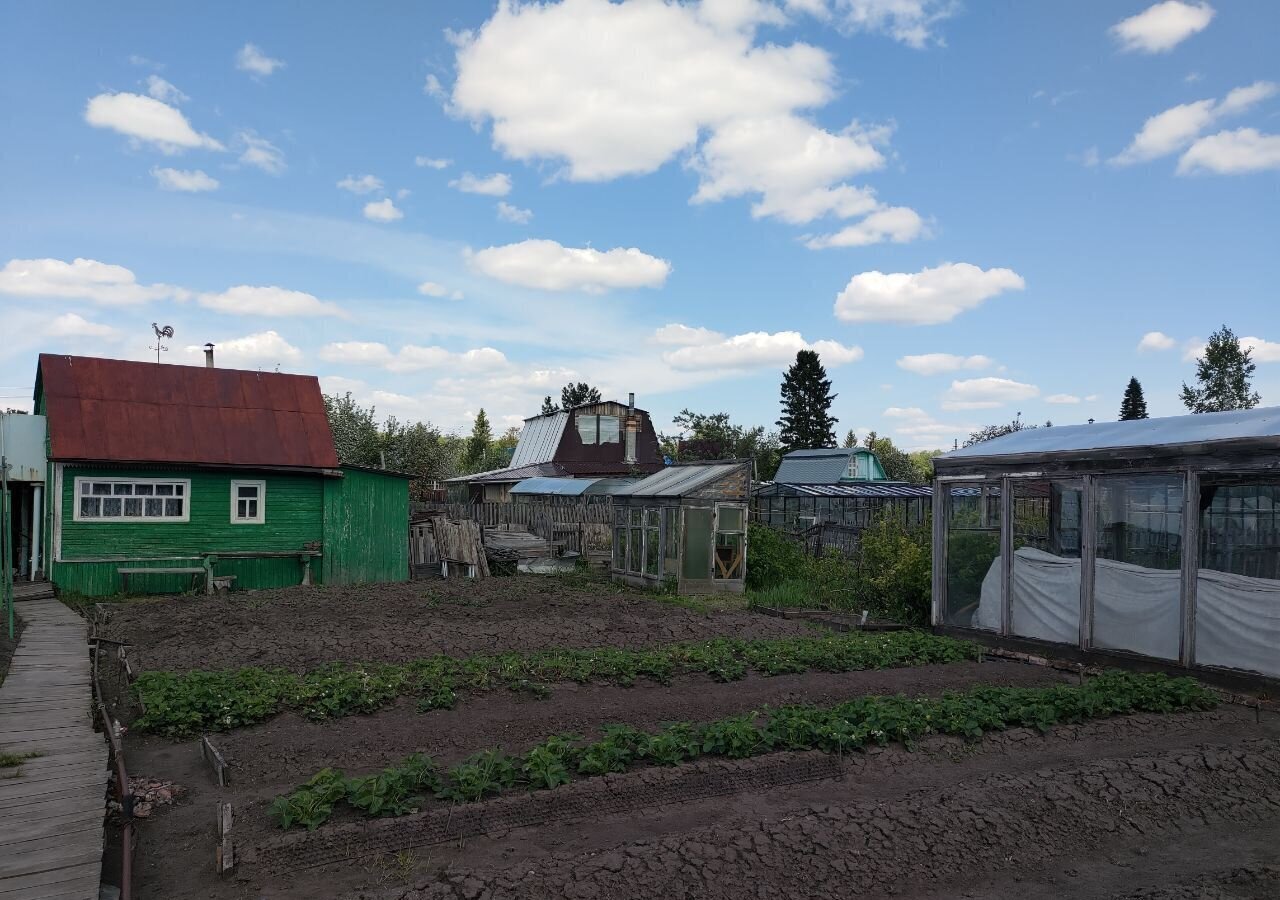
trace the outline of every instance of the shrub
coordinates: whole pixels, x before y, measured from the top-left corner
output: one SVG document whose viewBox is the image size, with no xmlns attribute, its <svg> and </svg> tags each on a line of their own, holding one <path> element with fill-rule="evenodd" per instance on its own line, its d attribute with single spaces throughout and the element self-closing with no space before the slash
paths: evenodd
<svg viewBox="0 0 1280 900">
<path fill-rule="evenodd" d="M 805 565 L 805 556 L 802 546 L 771 527 L 754 522 L 749 525 L 748 539 L 749 545 L 746 584 L 748 591 L 762 590 L 776 585 L 800 575 Z"/>
<path fill-rule="evenodd" d="M 925 626 L 929 623 L 932 591 L 932 535 L 929 520 L 918 526 L 907 525 L 899 517 L 885 513 L 860 535 L 858 554 L 855 560 L 852 598 L 856 608 L 872 610 L 878 617 L 915 626 Z"/>
</svg>

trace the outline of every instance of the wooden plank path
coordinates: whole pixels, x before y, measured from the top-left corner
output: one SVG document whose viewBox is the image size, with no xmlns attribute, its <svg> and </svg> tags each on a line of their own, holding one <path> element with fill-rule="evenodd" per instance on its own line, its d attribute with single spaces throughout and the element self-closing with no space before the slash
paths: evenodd
<svg viewBox="0 0 1280 900">
<path fill-rule="evenodd" d="M 26 624 L 8 674 L 0 688 L 0 751 L 40 753 L 16 769 L 2 769 L 0 774 L 18 773 L 16 778 L 0 778 L 0 900 L 98 900 L 108 762 L 107 742 L 93 729 L 91 675 L 85 621 L 44 591 L 17 602 L 16 610 Z"/>
</svg>

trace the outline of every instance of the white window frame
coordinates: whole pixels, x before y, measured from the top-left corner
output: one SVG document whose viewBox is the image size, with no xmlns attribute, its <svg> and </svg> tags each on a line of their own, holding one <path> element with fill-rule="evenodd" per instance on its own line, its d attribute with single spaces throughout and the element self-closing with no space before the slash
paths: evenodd
<svg viewBox="0 0 1280 900">
<path fill-rule="evenodd" d="M 265 524 L 266 494 L 266 482 L 262 480 L 232 480 L 230 488 L 230 524 Z M 238 505 L 238 491 L 239 487 L 256 487 L 258 492 L 258 505 L 256 517 L 242 518 L 237 515 Z"/>
<path fill-rule="evenodd" d="M 73 481 L 73 521 L 100 524 L 136 524 L 190 522 L 191 487 L 191 479 L 160 478 L 156 479 L 144 478 L 125 478 L 78 476 Z M 183 514 L 179 516 L 139 516 L 135 517 L 115 516 L 81 516 L 82 485 L 86 483 L 93 484 L 97 483 L 124 484 L 137 485 L 141 484 L 182 486 Z M 165 499 L 178 499 L 175 497 L 168 497 Z M 118 495 L 123 500 L 125 495 Z"/>
</svg>

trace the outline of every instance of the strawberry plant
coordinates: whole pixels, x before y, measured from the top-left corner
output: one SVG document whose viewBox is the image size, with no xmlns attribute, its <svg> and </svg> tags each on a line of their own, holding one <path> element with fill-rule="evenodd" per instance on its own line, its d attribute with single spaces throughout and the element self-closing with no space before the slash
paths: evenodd
<svg viewBox="0 0 1280 900">
<path fill-rule="evenodd" d="M 438 797 L 455 801 L 475 801 L 513 785 L 516 777 L 516 768 L 512 759 L 496 748 L 475 754 L 464 762 L 450 768 L 448 776 L 437 792 Z"/>
</svg>

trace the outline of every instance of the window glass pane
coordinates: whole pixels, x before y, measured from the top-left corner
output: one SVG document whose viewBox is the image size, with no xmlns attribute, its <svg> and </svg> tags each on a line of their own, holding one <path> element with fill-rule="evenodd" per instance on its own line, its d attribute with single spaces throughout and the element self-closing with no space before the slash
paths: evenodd
<svg viewBox="0 0 1280 900">
<path fill-rule="evenodd" d="M 644 518 L 644 523 L 646 527 L 658 527 L 661 514 L 661 510 L 657 508 L 645 509 Z"/>
<path fill-rule="evenodd" d="M 717 534 L 716 540 L 715 561 L 713 576 L 717 579 L 738 579 L 742 577 L 743 565 L 744 535 L 740 533 L 722 533 Z"/>
<path fill-rule="evenodd" d="M 133 485 L 130 483 L 115 483 L 113 486 L 113 491 L 115 495 L 132 495 L 133 491 Z"/>
<path fill-rule="evenodd" d="M 597 416 L 591 415 L 577 415 L 576 419 L 578 432 L 581 440 L 584 445 L 593 445 L 597 443 Z"/>
<path fill-rule="evenodd" d="M 1195 663 L 1244 669 L 1280 678 L 1280 483 L 1202 487 L 1199 562 L 1196 601 Z"/>
<path fill-rule="evenodd" d="M 1181 626 L 1180 603 L 1180 579 L 1183 493 L 1183 478 L 1175 475 L 1109 476 L 1096 478 L 1097 540 L 1094 585 L 1093 642 L 1096 647 L 1126 650 L 1163 659 L 1178 659 Z"/>
<path fill-rule="evenodd" d="M 684 578 L 704 580 L 710 577 L 711 562 L 712 518 L 713 512 L 710 508 L 688 507 L 685 511 L 685 532 L 683 536 L 683 549 L 682 572 Z"/>
<path fill-rule="evenodd" d="M 630 509 L 630 524 L 634 526 L 639 526 L 643 524 L 643 514 L 644 510 L 642 508 L 634 507 Z"/>
<path fill-rule="evenodd" d="M 86 497 L 82 497 L 80 501 L 80 516 L 84 518 L 99 518 L 101 513 L 100 508 L 101 500 L 97 498 Z"/>
<path fill-rule="evenodd" d="M 743 517 L 744 511 L 741 507 L 727 506 L 720 506 L 717 511 L 718 513 L 718 521 L 717 526 L 720 531 L 743 531 Z"/>
<path fill-rule="evenodd" d="M 628 507 L 620 505 L 615 507 L 615 524 L 620 525 L 625 525 L 628 520 Z"/>
<path fill-rule="evenodd" d="M 173 484 L 173 494 L 180 497 L 184 495 L 185 485 L 183 484 Z"/>
<path fill-rule="evenodd" d="M 664 574 L 673 576 L 678 575 L 677 562 L 677 557 L 679 546 L 679 518 L 680 510 L 676 508 L 667 508 L 663 510 L 665 534 L 665 556 L 663 566 Z"/>
<path fill-rule="evenodd" d="M 613 567 L 617 570 L 625 570 L 626 566 L 627 540 L 628 529 L 624 528 L 615 528 L 614 537 Z"/>
<path fill-rule="evenodd" d="M 620 439 L 620 421 L 618 417 L 614 416 L 598 416 L 598 443 L 602 444 L 611 443 L 619 443 Z"/>
<path fill-rule="evenodd" d="M 634 527 L 630 529 L 629 548 L 628 571 L 638 573 L 642 572 L 643 529 Z"/>
<path fill-rule="evenodd" d="M 180 518 L 183 516 L 183 500 L 179 498 L 177 499 L 169 498 L 164 500 L 164 516 Z M 152 502 L 148 500 L 148 505 Z"/>
<path fill-rule="evenodd" d="M 153 494 L 155 486 L 151 484 L 140 484 L 142 483 L 133 485 L 133 492 L 135 496 L 149 496 Z"/>
<path fill-rule="evenodd" d="M 946 569 L 946 601 L 943 618 L 945 624 L 989 630 L 999 630 L 1002 618 L 1001 609 L 1002 575 L 1000 560 L 1000 504 L 999 487 L 991 485 L 954 485 L 947 488 Z"/>
<path fill-rule="evenodd" d="M 259 501 L 256 499 L 252 499 L 248 501 L 248 517 L 254 519 L 258 519 L 258 505 Z"/>
<path fill-rule="evenodd" d="M 124 502 L 124 516 L 134 518 L 142 516 L 143 510 L 143 498 L 126 498 Z"/>
<path fill-rule="evenodd" d="M 103 503 L 102 510 L 103 517 L 120 517 L 122 514 L 122 498 L 114 497 L 103 498 L 102 503 Z"/>
<path fill-rule="evenodd" d="M 645 529 L 646 538 L 644 571 L 646 575 L 657 577 L 659 573 L 660 528 L 655 527 Z"/>
<path fill-rule="evenodd" d="M 154 486 L 154 494 L 158 496 L 172 496 L 174 492 L 174 486 L 170 484 L 159 484 Z"/>
<path fill-rule="evenodd" d="M 150 517 L 160 517 L 164 516 L 164 500 L 157 498 L 145 498 L 145 516 Z"/>
<path fill-rule="evenodd" d="M 237 495 L 242 498 L 247 498 L 256 497 L 258 492 L 258 486 L 254 485 L 239 485 L 237 488 Z"/>
<path fill-rule="evenodd" d="M 1013 483 L 1013 568 L 1011 588 L 1011 631 L 1019 636 L 1078 645 L 1079 639 L 1082 486 L 1080 482 L 1019 481 Z"/>
<path fill-rule="evenodd" d="M 112 487 L 111 483 L 94 482 L 92 486 L 92 494 L 102 496 L 110 495 Z"/>
</svg>

